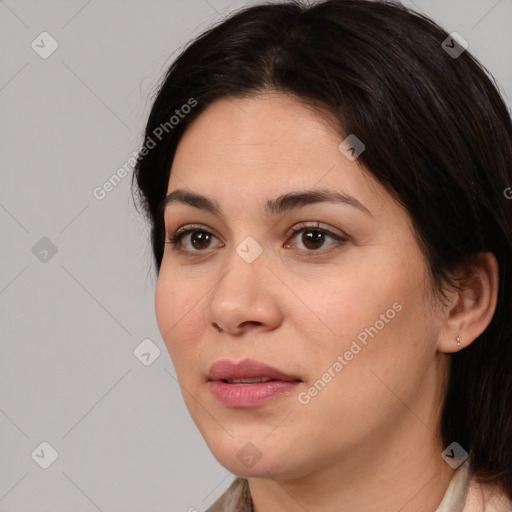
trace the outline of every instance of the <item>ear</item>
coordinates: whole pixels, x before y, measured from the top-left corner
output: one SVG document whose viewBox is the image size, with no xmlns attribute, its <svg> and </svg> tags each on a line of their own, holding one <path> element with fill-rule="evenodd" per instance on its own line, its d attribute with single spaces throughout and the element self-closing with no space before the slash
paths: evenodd
<svg viewBox="0 0 512 512">
<path fill-rule="evenodd" d="M 477 254 L 473 265 L 460 272 L 455 278 L 459 281 L 459 289 L 449 293 L 449 303 L 446 308 L 444 318 L 444 323 L 438 339 L 437 347 L 440 352 L 456 352 L 470 345 L 477 337 L 481 335 L 490 323 L 494 314 L 497 302 L 499 278 L 499 270 L 497 261 L 493 253 L 487 252 L 482 252 Z M 457 337 L 461 341 L 458 347 Z"/>
</svg>

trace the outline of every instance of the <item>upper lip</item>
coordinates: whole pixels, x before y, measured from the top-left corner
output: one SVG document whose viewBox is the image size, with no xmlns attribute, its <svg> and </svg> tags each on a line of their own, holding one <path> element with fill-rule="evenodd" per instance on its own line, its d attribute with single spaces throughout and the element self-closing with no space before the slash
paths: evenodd
<svg viewBox="0 0 512 512">
<path fill-rule="evenodd" d="M 285 373 L 271 366 L 259 361 L 249 359 L 245 359 L 240 361 L 222 360 L 215 362 L 210 368 L 207 374 L 208 380 L 225 380 L 249 378 L 262 377 L 262 378 L 285 381 L 297 381 L 301 380 L 296 376 Z"/>
</svg>

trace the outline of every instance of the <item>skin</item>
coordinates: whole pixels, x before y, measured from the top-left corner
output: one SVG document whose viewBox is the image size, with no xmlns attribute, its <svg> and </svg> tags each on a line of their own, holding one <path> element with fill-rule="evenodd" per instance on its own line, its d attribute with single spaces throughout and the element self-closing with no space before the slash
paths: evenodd
<svg viewBox="0 0 512 512">
<path fill-rule="evenodd" d="M 222 216 L 180 202 L 166 206 L 165 227 L 170 236 L 180 227 L 197 224 L 212 235 L 209 242 L 188 233 L 175 248 L 166 244 L 155 295 L 157 322 L 173 362 L 189 412 L 216 459 L 231 472 L 248 479 L 255 511 L 362 512 L 435 511 L 455 471 L 440 457 L 444 448 L 438 437 L 443 392 L 449 368 L 449 353 L 459 350 L 455 337 L 460 336 L 462 349 L 473 341 L 490 322 L 496 303 L 497 268 L 493 255 L 483 255 L 473 274 L 459 276 L 468 285 L 459 292 L 449 292 L 445 307 L 432 291 L 426 263 L 417 244 L 408 214 L 357 160 L 351 161 L 337 148 L 345 137 L 326 114 L 294 97 L 278 93 L 267 93 L 249 98 L 228 98 L 213 103 L 187 128 L 176 150 L 167 191 L 185 189 L 217 200 Z M 222 359 L 240 360 L 247 358 L 264 362 L 301 379 L 296 392 L 277 397 L 264 406 L 252 409 L 228 408 L 215 401 L 205 377 L 211 364 Z M 355 197 L 370 213 L 346 204 L 322 202 L 271 216 L 264 214 L 265 202 L 282 194 L 315 188 L 334 190 Z M 299 402 L 297 394 L 308 390 L 349 349 L 353 340 L 397 303 L 402 307 L 307 405 Z M 345 237 L 343 244 L 326 236 L 324 242 L 309 243 L 304 231 L 291 236 L 290 230 L 303 221 Z M 238 245 L 251 235 L 264 250 L 254 262 L 248 263 L 235 252 Z M 248 468 L 236 455 L 250 441 L 262 454 L 257 463 Z"/>
</svg>

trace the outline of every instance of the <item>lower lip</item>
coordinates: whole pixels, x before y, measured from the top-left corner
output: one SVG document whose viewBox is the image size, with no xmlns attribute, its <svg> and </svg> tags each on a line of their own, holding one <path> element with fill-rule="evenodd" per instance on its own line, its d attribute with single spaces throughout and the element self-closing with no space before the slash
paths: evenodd
<svg viewBox="0 0 512 512">
<path fill-rule="evenodd" d="M 300 382 L 298 381 L 282 381 L 276 380 L 263 383 L 247 384 L 231 384 L 221 381 L 209 381 L 210 388 L 215 398 L 224 406 L 234 408 L 244 408 L 257 407 L 267 403 L 280 395 L 292 392 Z"/>
</svg>

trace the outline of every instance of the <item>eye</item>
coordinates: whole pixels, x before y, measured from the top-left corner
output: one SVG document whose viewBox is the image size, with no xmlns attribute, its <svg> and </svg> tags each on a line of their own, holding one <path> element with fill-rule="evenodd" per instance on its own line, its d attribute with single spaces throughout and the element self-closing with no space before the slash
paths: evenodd
<svg viewBox="0 0 512 512">
<path fill-rule="evenodd" d="M 216 236 L 202 226 L 195 226 L 185 226 L 168 235 L 166 241 L 175 250 L 185 253 L 203 253 L 212 248 L 212 243 L 214 239 L 218 240 Z M 326 242 L 330 240 L 332 243 L 327 248 L 338 246 L 347 241 L 347 238 L 336 234 L 324 228 L 321 228 L 319 223 L 312 225 L 305 223 L 300 223 L 291 231 L 289 240 L 297 237 L 302 233 L 300 241 L 304 248 L 299 247 L 299 250 L 309 253 L 320 253 L 320 249 L 325 249 Z M 290 248 L 290 243 L 286 241 L 284 248 Z M 223 246 L 222 241 L 220 246 Z"/>
<path fill-rule="evenodd" d="M 291 234 L 291 238 L 299 238 L 300 242 L 307 252 L 319 252 L 319 249 L 325 248 L 325 242 L 330 239 L 333 243 L 326 247 L 338 246 L 347 241 L 347 239 L 324 228 L 320 228 L 319 222 L 314 225 L 309 225 L 306 223 L 301 223 L 294 228 Z M 289 244 L 287 242 L 284 247 L 289 248 Z M 303 234 L 300 238 L 296 235 Z"/>
<path fill-rule="evenodd" d="M 179 229 L 175 232 L 168 235 L 166 242 L 170 244 L 173 249 L 189 252 L 204 252 L 204 250 L 210 248 L 213 239 L 218 239 L 212 233 L 201 226 L 186 226 Z"/>
</svg>

